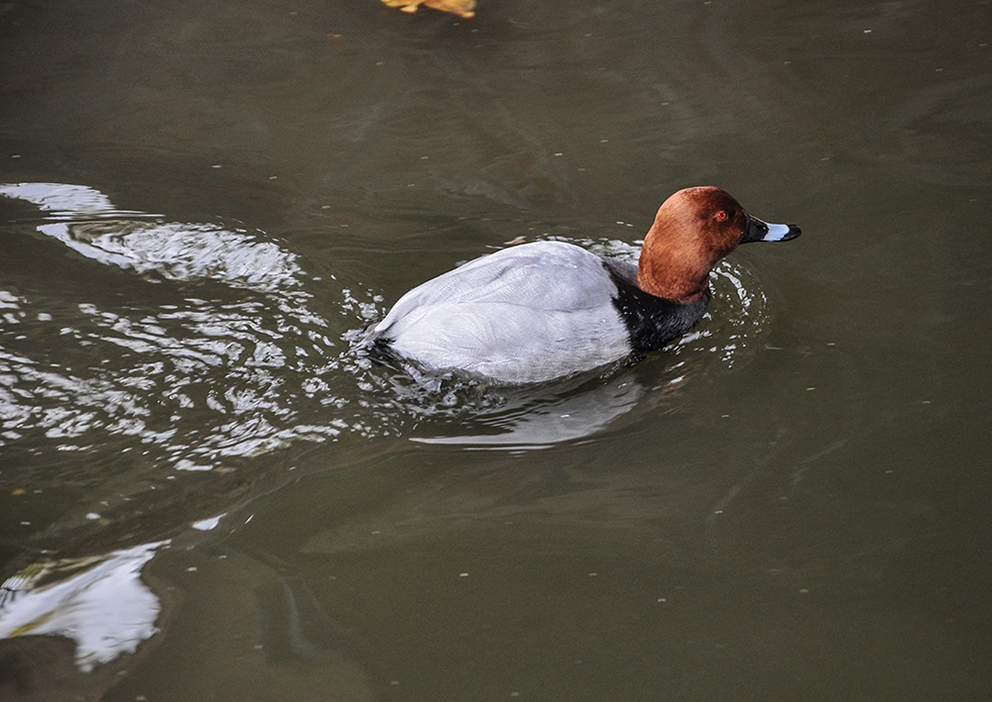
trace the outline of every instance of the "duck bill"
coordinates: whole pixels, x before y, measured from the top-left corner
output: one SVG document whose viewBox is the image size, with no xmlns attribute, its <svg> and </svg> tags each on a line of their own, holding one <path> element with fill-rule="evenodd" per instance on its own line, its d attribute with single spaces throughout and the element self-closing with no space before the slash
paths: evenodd
<svg viewBox="0 0 992 702">
<path fill-rule="evenodd" d="M 798 226 L 790 224 L 773 224 L 762 221 L 745 212 L 747 219 L 747 228 L 740 243 L 746 243 L 760 241 L 770 242 L 787 241 L 796 238 L 802 233 Z"/>
</svg>

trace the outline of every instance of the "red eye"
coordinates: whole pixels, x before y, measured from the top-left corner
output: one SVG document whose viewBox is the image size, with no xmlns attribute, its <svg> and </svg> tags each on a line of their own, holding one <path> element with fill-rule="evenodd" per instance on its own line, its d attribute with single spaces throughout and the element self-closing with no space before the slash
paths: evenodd
<svg viewBox="0 0 992 702">
<path fill-rule="evenodd" d="M 720 211 L 716 213 L 716 219 L 719 221 L 723 221 L 727 219 L 728 215 L 726 211 Z"/>
</svg>

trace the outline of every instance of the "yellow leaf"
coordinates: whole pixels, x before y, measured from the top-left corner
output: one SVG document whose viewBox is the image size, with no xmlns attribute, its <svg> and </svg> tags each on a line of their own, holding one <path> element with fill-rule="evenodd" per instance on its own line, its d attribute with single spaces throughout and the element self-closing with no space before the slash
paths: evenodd
<svg viewBox="0 0 992 702">
<path fill-rule="evenodd" d="M 398 7 L 403 11 L 409 13 L 413 13 L 417 11 L 418 7 L 422 4 L 427 7 L 460 15 L 465 18 L 471 18 L 475 16 L 474 9 L 476 4 L 476 0 L 381 0 L 387 5 L 391 7 Z"/>
</svg>

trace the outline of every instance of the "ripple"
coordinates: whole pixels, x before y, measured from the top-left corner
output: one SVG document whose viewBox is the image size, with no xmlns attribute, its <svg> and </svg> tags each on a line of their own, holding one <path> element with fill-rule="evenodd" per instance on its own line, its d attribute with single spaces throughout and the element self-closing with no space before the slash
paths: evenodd
<svg viewBox="0 0 992 702">
<path fill-rule="evenodd" d="M 329 402 L 328 387 L 315 381 L 335 367 L 338 344 L 328 336 L 328 323 L 307 308 L 312 295 L 304 290 L 302 272 L 294 255 L 255 232 L 208 225 L 124 219 L 103 195 L 86 187 L 51 184 L 0 185 L 0 193 L 32 202 L 49 214 L 34 228 L 94 262 L 136 273 L 152 283 L 221 283 L 221 293 L 208 299 L 189 293 L 199 288 L 185 287 L 181 304 L 126 304 L 91 301 L 53 304 L 44 293 L 0 290 L 0 313 L 10 317 L 0 332 L 0 443 L 29 452 L 91 450 L 135 451 L 151 462 L 188 470 L 220 467 L 225 459 L 251 456 L 285 446 L 296 440 L 321 441 L 339 436 L 341 425 L 321 423 L 320 412 Z"/>
<path fill-rule="evenodd" d="M 2 195 L 31 201 L 48 214 L 34 228 L 97 264 L 129 271 L 149 283 L 179 286 L 167 303 L 123 303 L 117 298 L 54 304 L 39 291 L 0 288 L 0 314 L 8 323 L 0 331 L 0 446 L 32 453 L 85 451 L 105 456 L 132 454 L 147 463 L 181 471 L 213 470 L 297 443 L 393 436 L 434 443 L 497 447 L 539 447 L 593 436 L 642 404 L 657 390 L 683 386 L 715 368 L 729 368 L 747 356 L 765 324 L 765 297 L 746 269 L 724 260 L 712 272 L 714 299 L 698 326 L 658 355 L 663 361 L 633 375 L 624 363 L 539 387 L 503 388 L 481 380 L 377 365 L 352 344 L 358 331 L 384 314 L 381 295 L 349 285 L 337 292 L 336 317 L 331 321 L 310 310 L 313 299 L 297 257 L 260 233 L 234 228 L 123 217 L 102 194 L 82 186 L 23 184 L 0 186 Z M 636 261 L 640 247 L 620 241 L 558 238 L 584 246 L 601 255 Z M 215 294 L 203 295 L 202 282 L 221 286 Z M 92 474 L 86 466 L 70 468 L 82 478 Z"/>
<path fill-rule="evenodd" d="M 635 378 L 627 361 L 537 386 L 509 387 L 449 372 L 437 373 L 421 371 L 415 364 L 379 365 L 368 359 L 360 343 L 363 329 L 354 329 L 348 337 L 353 344 L 350 371 L 356 375 L 375 406 L 431 421 L 409 428 L 410 439 L 424 443 L 458 445 L 474 448 L 506 449 L 545 448 L 557 443 L 588 438 L 608 428 L 616 420 L 642 406 L 647 411 L 670 398 L 673 388 L 684 389 L 693 379 L 718 369 L 731 369 L 758 348 L 767 320 L 767 300 L 749 271 L 739 265 L 724 259 L 711 272 L 714 299 L 695 328 L 656 355 L 664 360 L 659 373 Z M 617 240 L 573 239 L 559 236 L 552 239 L 576 244 L 602 255 L 637 263 L 640 247 Z M 430 436 L 416 435 L 426 429 L 438 432 Z M 659 396 L 646 401 L 651 391 L 659 391 Z"/>
</svg>

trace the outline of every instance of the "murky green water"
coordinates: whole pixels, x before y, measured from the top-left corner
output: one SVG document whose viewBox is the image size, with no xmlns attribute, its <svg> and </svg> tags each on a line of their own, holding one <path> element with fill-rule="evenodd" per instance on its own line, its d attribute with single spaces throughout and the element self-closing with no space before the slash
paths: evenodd
<svg viewBox="0 0 992 702">
<path fill-rule="evenodd" d="M 992 541 L 987 307 L 992 300 L 992 4 L 922 2 L 481 2 L 474 23 L 423 9 L 412 17 L 371 0 L 312 3 L 11 3 L 0 7 L 0 582 L 0 699 L 215 700 L 986 700 L 992 693 Z M 631 259 L 660 202 L 677 188 L 702 183 L 723 186 L 759 217 L 802 225 L 804 237 L 785 245 L 743 247 L 714 271 L 711 309 L 687 338 L 638 364 L 526 390 L 445 384 L 432 390 L 350 352 L 348 339 L 413 285 L 517 238 L 560 239 Z"/>
</svg>

